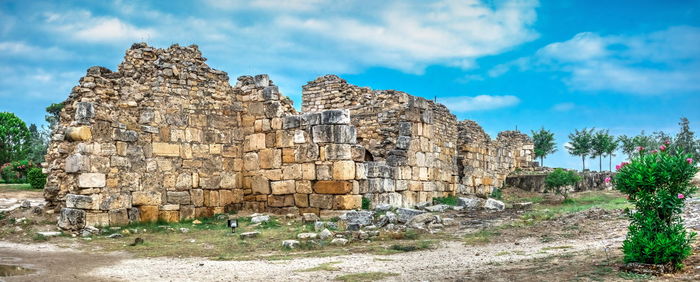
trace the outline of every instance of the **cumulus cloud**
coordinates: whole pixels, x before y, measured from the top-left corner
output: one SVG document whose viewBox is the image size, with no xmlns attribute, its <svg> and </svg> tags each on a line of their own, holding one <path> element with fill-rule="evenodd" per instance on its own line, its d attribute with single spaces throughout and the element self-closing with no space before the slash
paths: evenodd
<svg viewBox="0 0 700 282">
<path fill-rule="evenodd" d="M 642 95 L 672 94 L 678 92 L 700 91 L 700 83 L 696 82 L 700 74 L 700 49 L 694 46 L 700 45 L 700 28 L 688 26 L 677 26 L 643 35 L 602 35 L 590 32 L 579 33 L 567 41 L 551 43 L 538 50 L 535 55 L 494 67 L 489 73 L 493 76 L 498 76 L 512 69 L 561 72 L 565 74 L 564 80 L 572 89 L 586 91 L 611 91 Z"/>
<path fill-rule="evenodd" d="M 98 43 L 117 43 L 135 41 L 145 41 L 157 36 L 156 30 L 152 28 L 140 28 L 115 17 L 94 16 L 90 11 L 72 11 L 63 13 L 45 13 L 44 15 L 47 28 L 51 30 L 57 31 L 64 35 L 79 41 Z"/>
<path fill-rule="evenodd" d="M 476 96 L 457 96 L 440 99 L 439 102 L 447 106 L 451 110 L 455 112 L 465 112 L 478 111 L 491 110 L 513 106 L 517 105 L 520 101 L 518 97 L 510 95 L 501 96 L 481 95 Z"/>
</svg>

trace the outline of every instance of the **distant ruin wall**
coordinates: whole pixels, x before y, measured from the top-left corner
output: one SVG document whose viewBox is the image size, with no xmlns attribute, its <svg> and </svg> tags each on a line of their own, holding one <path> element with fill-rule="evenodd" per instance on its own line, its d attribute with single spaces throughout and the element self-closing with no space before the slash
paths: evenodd
<svg viewBox="0 0 700 282">
<path fill-rule="evenodd" d="M 545 181 L 548 173 L 536 173 L 534 174 L 527 174 L 511 175 L 506 178 L 506 186 L 518 188 L 523 190 L 544 193 L 547 189 Z M 571 191 L 579 192 L 593 190 L 611 190 L 614 186 L 610 183 L 604 181 L 608 177 L 613 177 L 615 173 L 607 172 L 586 172 L 579 174 L 581 177 L 581 181 L 570 187 Z"/>
<path fill-rule="evenodd" d="M 504 132 L 494 141 L 473 126 L 464 126 L 444 105 L 395 90 L 373 90 L 352 85 L 334 75 L 320 77 L 303 87 L 303 113 L 297 113 L 289 99 L 281 94 L 267 75 L 241 76 L 232 87 L 227 73 L 209 68 L 196 46 L 159 49 L 134 43 L 116 72 L 100 67 L 91 67 L 66 101 L 46 157 L 48 175 L 45 196 L 50 206 L 61 210 L 59 227 L 78 230 L 84 226 L 121 225 L 131 222 L 156 220 L 177 221 L 235 210 L 263 211 L 281 213 L 321 213 L 361 208 L 362 196 L 370 199 L 373 205 L 387 203 L 396 206 L 408 206 L 437 197 L 465 193 L 487 193 L 501 184 L 506 174 L 516 168 L 529 166 L 532 145 L 527 136 L 517 132 Z"/>
</svg>

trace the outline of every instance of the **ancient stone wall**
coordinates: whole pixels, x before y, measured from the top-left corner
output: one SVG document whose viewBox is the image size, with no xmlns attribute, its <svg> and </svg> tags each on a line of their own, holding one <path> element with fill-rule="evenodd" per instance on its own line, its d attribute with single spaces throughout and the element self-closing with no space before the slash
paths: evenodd
<svg viewBox="0 0 700 282">
<path fill-rule="evenodd" d="M 86 225 L 121 225 L 136 221 L 168 220 L 173 221 L 202 217 L 233 210 L 264 211 L 282 213 L 320 212 L 360 208 L 363 196 L 374 204 L 387 203 L 396 206 L 408 206 L 437 197 L 463 193 L 485 193 L 501 185 L 506 174 L 515 168 L 529 165 L 532 145 L 527 136 L 517 132 L 502 132 L 494 142 L 473 122 L 458 122 L 444 105 L 395 90 L 373 90 L 352 85 L 334 75 L 320 77 L 303 87 L 303 113 L 297 113 L 289 99 L 281 94 L 267 75 L 241 76 L 232 87 L 227 73 L 209 68 L 196 46 L 160 49 L 134 43 L 116 72 L 100 67 L 91 67 L 67 99 L 47 155 L 48 182 L 44 193 L 51 207 L 62 210 L 59 225 L 67 229 L 79 229 Z"/>
<path fill-rule="evenodd" d="M 235 87 L 231 87 L 226 73 L 208 67 L 196 46 L 182 47 L 175 45 L 167 49 L 156 49 L 137 43 L 127 53 L 117 73 L 101 67 L 91 67 L 65 102 L 59 126 L 55 129 L 47 157 L 49 175 L 45 195 L 50 205 L 61 210 L 60 227 L 75 230 L 86 225 L 122 225 L 134 221 L 150 221 L 158 219 L 174 221 L 240 209 L 292 212 L 359 208 L 362 203 L 357 179 L 363 179 L 364 150 L 356 145 L 355 128 L 351 125 L 347 111 L 329 111 L 301 114 L 296 113 L 289 99 L 280 95 L 276 87 L 265 75 L 240 77 Z"/>
<path fill-rule="evenodd" d="M 509 187 L 519 188 L 523 190 L 542 193 L 547 191 L 545 180 L 548 174 L 546 173 L 530 173 L 526 174 L 512 174 L 507 177 L 505 184 Z M 614 173 L 608 172 L 586 172 L 584 173 L 580 173 L 581 181 L 568 188 L 571 192 L 577 192 L 595 190 L 611 190 L 614 186 L 610 183 L 604 180 L 609 177 L 614 177 Z"/>
</svg>

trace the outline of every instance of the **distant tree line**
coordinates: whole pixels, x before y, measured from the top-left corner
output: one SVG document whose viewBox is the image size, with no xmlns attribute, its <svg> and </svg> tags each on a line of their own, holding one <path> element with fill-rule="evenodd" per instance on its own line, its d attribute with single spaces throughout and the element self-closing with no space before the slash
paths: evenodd
<svg viewBox="0 0 700 282">
<path fill-rule="evenodd" d="M 679 121 L 680 131 L 674 136 L 661 131 L 655 132 L 647 136 L 644 131 L 635 136 L 620 135 L 616 137 L 610 134 L 608 130 L 597 130 L 593 128 L 576 129 L 568 135 L 569 141 L 565 146 L 570 155 L 582 158 L 582 170 L 586 170 L 586 158 L 599 159 L 599 170 L 602 171 L 603 158 L 607 157 L 609 161 L 608 169 L 612 171 L 612 158 L 618 150 L 625 154 L 629 160 L 643 151 L 650 151 L 657 150 L 662 144 L 671 152 L 693 155 L 693 159 L 700 159 L 700 139 L 696 139 L 694 133 L 690 128 L 688 119 L 684 117 Z M 535 157 L 540 159 L 540 165 L 542 165 L 545 157 L 557 151 L 554 134 L 550 131 L 543 128 L 532 132 Z"/>
</svg>

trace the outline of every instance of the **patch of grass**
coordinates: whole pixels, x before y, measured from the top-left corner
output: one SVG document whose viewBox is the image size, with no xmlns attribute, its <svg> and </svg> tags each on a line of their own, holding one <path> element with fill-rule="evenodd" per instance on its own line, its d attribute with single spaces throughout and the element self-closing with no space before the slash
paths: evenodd
<svg viewBox="0 0 700 282">
<path fill-rule="evenodd" d="M 371 205 L 371 200 L 368 198 L 363 197 L 361 205 L 363 210 L 369 210 Z"/>
<path fill-rule="evenodd" d="M 336 261 L 334 262 L 323 263 L 315 267 L 299 270 L 296 272 L 306 272 L 325 271 L 339 271 L 340 269 L 339 267 L 333 266 L 333 265 L 341 263 Z"/>
<path fill-rule="evenodd" d="M 490 197 L 496 199 L 501 200 L 503 196 L 503 193 L 501 189 L 497 188 L 495 188 L 491 193 Z"/>
<path fill-rule="evenodd" d="M 281 227 L 281 224 L 275 219 L 271 218 L 269 221 L 261 222 L 259 226 L 256 228 L 260 229 L 264 229 L 277 228 Z"/>
<path fill-rule="evenodd" d="M 494 255 L 497 256 L 502 256 L 510 254 L 511 253 L 507 251 L 504 251 L 500 252 Z"/>
<path fill-rule="evenodd" d="M 554 246 L 552 247 L 548 247 L 542 248 L 543 251 L 554 250 L 562 249 L 566 249 L 573 248 L 573 246 Z"/>
<path fill-rule="evenodd" d="M 653 279 L 654 277 L 655 276 L 644 274 L 634 273 L 630 272 L 620 271 L 618 275 L 620 278 L 628 280 L 640 281 L 644 281 Z"/>
<path fill-rule="evenodd" d="M 385 262 L 394 261 L 393 259 L 379 258 L 375 258 L 372 260 L 377 261 L 381 261 Z"/>
<path fill-rule="evenodd" d="M 390 277 L 398 276 L 399 274 L 395 273 L 381 272 L 364 272 L 360 273 L 355 273 L 338 276 L 333 280 L 351 282 L 371 281 L 375 281 L 383 279 Z"/>
<path fill-rule="evenodd" d="M 501 235 L 501 233 L 496 231 L 484 229 L 482 229 L 477 232 L 468 234 L 464 237 L 465 244 L 472 245 L 485 244 L 491 242 L 491 238 L 497 236 Z"/>
<path fill-rule="evenodd" d="M 49 239 L 49 238 L 43 235 L 37 233 L 31 238 L 35 241 L 41 241 L 39 242 L 48 241 Z"/>
<path fill-rule="evenodd" d="M 42 189 L 36 189 L 32 188 L 30 184 L 26 183 L 24 184 L 0 184 L 0 190 L 11 190 L 30 191 L 39 191 Z"/>
<path fill-rule="evenodd" d="M 538 205 L 534 209 L 523 214 L 521 218 L 525 224 L 529 225 L 537 223 L 541 221 L 550 220 L 564 214 L 574 213 L 594 208 L 599 208 L 607 210 L 617 210 L 631 207 L 631 204 L 620 194 L 608 192 L 595 191 L 591 192 L 582 193 L 571 198 L 561 204 L 553 205 Z"/>
<path fill-rule="evenodd" d="M 443 204 L 453 206 L 457 206 L 458 204 L 458 198 L 455 196 L 448 196 L 446 197 L 439 197 L 433 198 L 433 203 L 436 204 Z"/>
<path fill-rule="evenodd" d="M 408 252 L 422 250 L 429 249 L 433 246 L 431 241 L 421 241 L 416 244 L 410 244 L 406 245 L 402 244 L 394 244 L 389 247 L 390 250 L 392 250 L 400 252 Z"/>
</svg>

